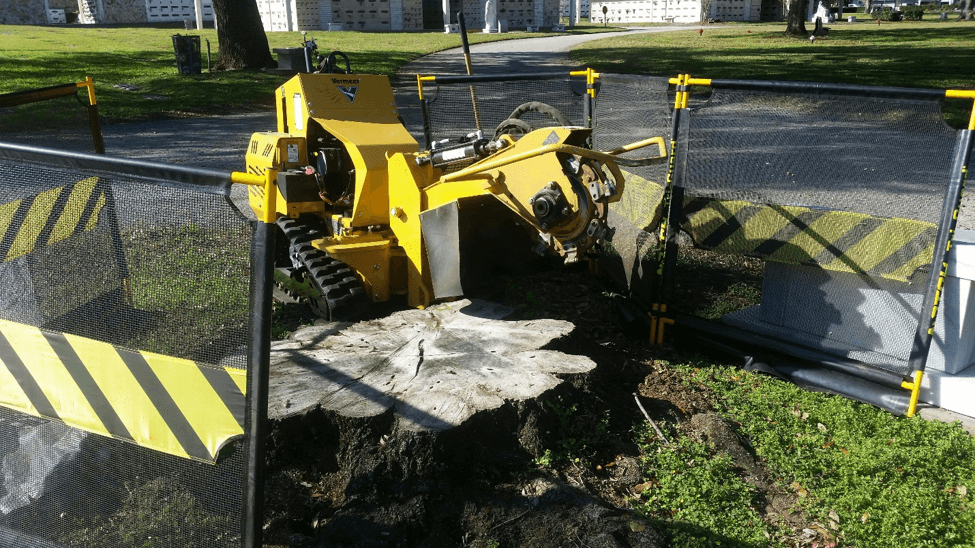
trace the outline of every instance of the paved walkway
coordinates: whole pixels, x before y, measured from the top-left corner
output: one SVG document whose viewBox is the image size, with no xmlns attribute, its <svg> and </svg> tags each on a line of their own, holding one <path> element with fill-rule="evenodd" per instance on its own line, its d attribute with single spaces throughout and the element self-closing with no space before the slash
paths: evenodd
<svg viewBox="0 0 975 548">
<path fill-rule="evenodd" d="M 536 71 L 549 71 L 567 67 L 574 68 L 568 54 L 571 49 L 585 42 L 607 38 L 621 33 L 595 33 L 533 38 L 474 44 L 470 45 L 473 70 L 475 74 L 505 73 L 524 73 Z M 423 57 L 412 62 L 399 71 L 400 74 L 466 74 L 462 51 L 459 47 Z M 686 26 L 630 27 L 623 32 L 629 34 L 666 32 L 690 28 Z"/>
<path fill-rule="evenodd" d="M 253 132 L 275 130 L 276 118 L 273 111 L 207 117 L 194 117 L 133 123 L 107 124 L 103 128 L 107 153 L 111 155 L 220 170 L 239 171 L 244 169 L 244 152 Z M 604 33 L 524 39 L 471 45 L 472 62 L 476 74 L 549 71 L 572 66 L 568 54 L 570 48 L 585 42 L 609 37 Z M 462 51 L 459 47 L 423 57 L 404 66 L 393 79 L 401 85 L 396 99 L 407 127 L 419 140 L 422 135 L 422 127 L 415 87 L 415 74 L 466 74 Z M 625 32 L 662 32 L 687 27 L 638 27 Z M 350 53 L 352 63 L 355 68 L 355 53 Z"/>
</svg>

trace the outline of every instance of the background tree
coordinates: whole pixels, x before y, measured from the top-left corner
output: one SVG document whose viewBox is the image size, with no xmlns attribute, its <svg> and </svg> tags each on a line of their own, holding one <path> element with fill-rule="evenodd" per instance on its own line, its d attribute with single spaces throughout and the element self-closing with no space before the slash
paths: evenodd
<svg viewBox="0 0 975 548">
<path fill-rule="evenodd" d="M 807 0 L 791 0 L 788 5 L 787 26 L 785 33 L 792 36 L 807 36 L 808 32 L 805 27 L 805 20 Z"/>
<path fill-rule="evenodd" d="M 710 18 L 712 4 L 712 0 L 701 0 L 701 22 L 707 22 Z"/>
<path fill-rule="evenodd" d="M 973 0 L 964 0 L 962 7 L 962 12 L 961 17 L 965 20 L 971 20 L 972 12 L 972 6 Z"/>
<path fill-rule="evenodd" d="M 255 70 L 275 66 L 257 6 L 256 0 L 211 0 L 217 27 L 219 55 L 215 65 L 216 70 L 245 69 Z"/>
</svg>

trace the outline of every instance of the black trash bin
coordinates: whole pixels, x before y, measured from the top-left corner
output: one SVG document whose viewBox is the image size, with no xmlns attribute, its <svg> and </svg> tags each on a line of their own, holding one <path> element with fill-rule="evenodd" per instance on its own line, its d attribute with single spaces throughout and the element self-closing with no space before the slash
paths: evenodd
<svg viewBox="0 0 975 548">
<path fill-rule="evenodd" d="M 282 71 L 299 72 L 308 72 L 305 56 L 305 48 L 273 48 L 273 52 L 277 54 L 278 66 L 277 68 Z"/>
<path fill-rule="evenodd" d="M 200 36 L 182 35 L 177 34 L 172 36 L 174 49 L 179 73 L 186 75 L 193 74 L 201 74 L 201 55 Z"/>
</svg>

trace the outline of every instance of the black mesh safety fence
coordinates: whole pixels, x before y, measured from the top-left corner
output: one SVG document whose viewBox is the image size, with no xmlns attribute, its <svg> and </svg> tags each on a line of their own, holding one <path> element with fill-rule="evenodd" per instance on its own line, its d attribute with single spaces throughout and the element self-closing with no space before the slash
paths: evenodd
<svg viewBox="0 0 975 548">
<path fill-rule="evenodd" d="M 90 79 L 83 82 L 66 84 L 39 89 L 0 94 L 0 141 L 74 151 L 104 153 L 104 147 L 93 89 L 94 84 Z"/>
<path fill-rule="evenodd" d="M 124 161 L 117 170 L 105 157 L 45 151 L 0 144 L 0 523 L 0 546 L 198 547 L 250 546 L 253 536 L 245 532 L 249 472 L 253 473 L 251 383 L 255 326 L 253 305 L 254 274 L 267 259 L 255 241 L 260 225 L 247 220 L 229 201 L 230 174 L 204 173 L 198 185 L 189 170 L 167 172 L 167 166 Z"/>
<path fill-rule="evenodd" d="M 427 77 L 422 86 L 421 95 L 423 99 L 425 137 L 430 140 L 425 145 L 428 149 L 432 143 L 446 140 L 456 142 L 479 130 L 488 138 L 493 138 L 500 127 L 512 128 L 505 122 L 513 118 L 526 122 L 531 129 L 562 125 L 589 126 L 586 111 L 586 78 L 563 72 L 525 75 L 444 76 Z"/>
<path fill-rule="evenodd" d="M 632 296 L 647 306 L 657 301 L 658 273 L 658 232 L 663 212 L 663 204 L 669 163 L 635 167 L 621 167 L 626 178 L 625 189 L 619 201 L 610 205 L 608 223 L 615 231 L 612 241 L 603 243 L 601 248 L 600 271 L 618 284 L 630 288 Z M 673 98 L 668 79 L 663 77 L 601 74 L 599 78 L 600 85 L 593 111 L 593 143 L 596 150 L 608 151 L 651 137 L 663 136 L 670 156 L 672 146 Z M 643 149 L 623 154 L 622 158 L 639 157 L 647 154 Z"/>
<path fill-rule="evenodd" d="M 682 247 L 676 271 L 674 300 L 687 313 L 768 335 L 904 375 L 911 373 L 910 359 L 920 322 L 929 311 L 921 309 L 932 275 L 940 220 L 945 203 L 957 133 L 942 121 L 939 100 L 927 94 L 894 96 L 879 89 L 825 90 L 797 84 L 786 89 L 736 88 L 730 84 L 726 87 L 715 86 L 708 102 L 689 110 L 686 169 L 677 184 L 682 190 L 679 223 L 689 245 Z"/>
<path fill-rule="evenodd" d="M 817 84 L 711 80 L 708 97 L 668 113 L 672 103 L 663 83 L 649 78 L 601 75 L 602 87 L 595 106 L 595 143 L 617 135 L 613 144 L 662 129 L 677 119 L 667 132 L 675 138 L 670 165 L 632 176 L 644 189 L 627 182 L 628 197 L 615 210 L 640 233 L 614 240 L 606 259 L 621 256 L 631 270 L 624 276 L 631 294 L 648 296 L 652 303 L 670 303 L 672 313 L 733 329 L 724 333 L 746 333 L 784 343 L 774 348 L 802 348 L 804 356 L 824 356 L 886 372 L 894 382 L 925 366 L 944 368 L 945 355 L 928 348 L 945 344 L 943 309 L 926 337 L 937 294 L 939 273 L 957 216 L 964 170 L 958 159 L 966 131 L 955 131 L 943 121 L 940 110 L 945 90 L 917 90 Z M 665 262 L 658 236 L 661 218 L 670 224 L 668 240 L 676 244 L 666 258 L 672 265 L 660 278 L 642 275 Z M 608 85 L 618 79 L 625 85 Z"/>
</svg>

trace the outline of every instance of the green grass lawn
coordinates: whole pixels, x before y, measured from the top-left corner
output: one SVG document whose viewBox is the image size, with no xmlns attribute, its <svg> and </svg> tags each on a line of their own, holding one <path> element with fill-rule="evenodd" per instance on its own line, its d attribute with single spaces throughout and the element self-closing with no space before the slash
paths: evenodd
<svg viewBox="0 0 975 548">
<path fill-rule="evenodd" d="M 617 36 L 585 44 L 573 50 L 572 60 L 600 71 L 634 74 L 672 75 L 686 73 L 698 78 L 726 78 L 810 81 L 925 88 L 975 88 L 975 56 L 972 49 L 975 22 L 948 21 L 876 24 L 872 21 L 854 23 L 838 22 L 830 25 L 830 33 L 812 44 L 808 39 L 783 36 L 785 25 L 781 23 L 706 25 L 681 31 Z"/>
<path fill-rule="evenodd" d="M 107 120 L 154 118 L 186 112 L 218 114 L 233 111 L 247 105 L 270 105 L 271 92 L 287 78 L 259 72 L 230 71 L 187 76 L 177 74 L 172 36 L 177 33 L 201 36 L 202 62 L 206 65 L 206 39 L 210 42 L 213 62 L 217 55 L 217 35 L 213 29 L 187 32 L 181 29 L 146 27 L 105 28 L 24 26 L 0 25 L 0 94 L 80 81 L 89 76 L 94 78 L 100 113 Z M 405 64 L 429 53 L 460 46 L 459 35 L 440 32 L 398 33 L 330 32 L 310 32 L 322 53 L 338 50 L 349 54 L 353 72 L 392 75 Z M 299 32 L 275 32 L 267 34 L 270 48 L 299 47 L 303 38 Z M 471 43 L 528 37 L 523 31 L 502 34 L 469 33 Z M 585 24 L 570 32 L 585 33 L 615 29 Z M 114 87 L 118 83 L 138 86 L 138 91 L 128 91 Z M 533 37 L 554 35 L 550 33 L 531 33 Z"/>
<path fill-rule="evenodd" d="M 701 78 L 744 78 L 819 81 L 915 87 L 975 87 L 975 73 L 972 69 L 971 36 L 975 35 L 975 22 L 935 21 L 874 24 L 870 22 L 833 24 L 830 36 L 811 45 L 808 40 L 783 37 L 784 23 L 690 26 L 682 31 L 613 37 L 585 44 L 572 52 L 573 62 L 602 71 L 641 74 L 674 75 L 685 72 Z M 49 27 L 0 25 L 0 94 L 95 78 L 101 116 L 109 120 L 150 118 L 187 112 L 216 114 L 235 111 L 245 105 L 268 105 L 270 94 L 285 78 L 259 72 L 233 71 L 187 76 L 177 74 L 171 36 L 183 29 L 150 27 L 124 28 Z M 459 46 L 459 36 L 433 32 L 410 33 L 313 32 L 321 51 L 341 50 L 349 54 L 354 72 L 392 74 L 412 60 L 433 52 Z M 301 33 L 268 33 L 270 48 L 299 46 Z M 512 32 L 504 34 L 469 33 L 470 42 L 525 38 L 528 33 Z M 206 40 L 210 41 L 214 61 L 216 57 L 216 31 L 208 29 L 189 32 L 200 36 L 206 64 Z M 617 29 L 589 23 L 569 32 L 603 32 Z M 113 86 L 123 84 L 138 86 L 138 91 L 127 91 Z M 529 36 L 547 36 L 553 33 L 534 33 Z"/>
<path fill-rule="evenodd" d="M 944 20 L 877 24 L 873 21 L 864 21 L 860 13 L 860 23 L 831 23 L 829 35 L 812 43 L 808 39 L 784 36 L 784 23 L 704 25 L 673 32 L 616 36 L 579 46 L 571 52 L 572 61 L 603 72 L 668 76 L 688 74 L 696 78 L 714 79 L 721 78 L 825 82 L 885 86 L 945 89 L 975 89 L 975 56 L 972 46 L 975 35 L 975 21 Z M 951 99 L 946 102 L 945 119 L 955 127 L 967 125 L 972 106 L 972 101 Z"/>
</svg>

